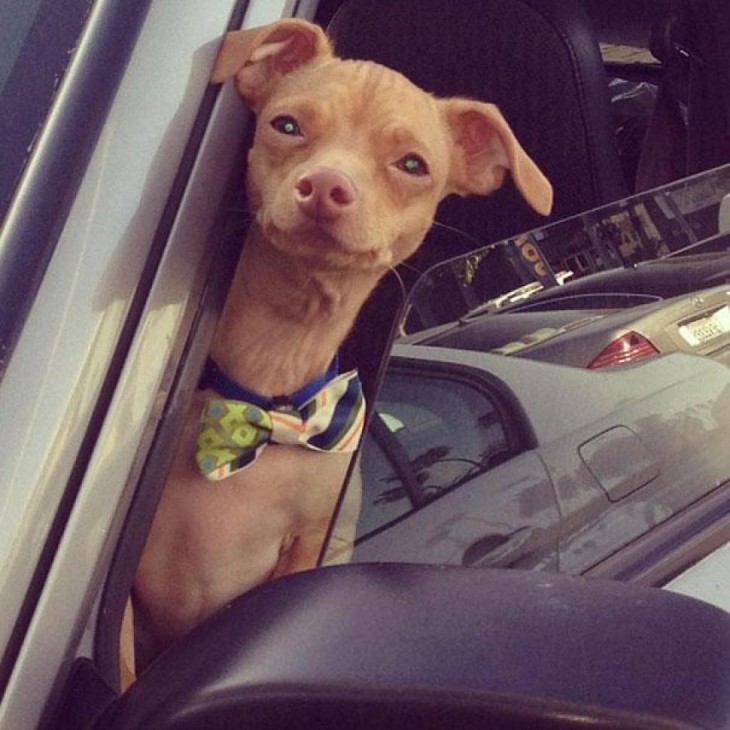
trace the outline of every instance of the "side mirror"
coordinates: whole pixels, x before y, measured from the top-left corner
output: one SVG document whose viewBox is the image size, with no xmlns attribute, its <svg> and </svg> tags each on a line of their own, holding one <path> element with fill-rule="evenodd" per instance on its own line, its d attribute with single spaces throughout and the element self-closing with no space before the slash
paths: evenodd
<svg viewBox="0 0 730 730">
<path fill-rule="evenodd" d="M 667 592 L 617 583 L 527 572 L 392 564 L 329 567 L 280 579 L 241 597 L 156 661 L 123 696 L 110 705 L 93 727 L 108 730 L 166 728 L 183 730 L 225 728 L 398 728 L 585 728 L 726 728 L 730 722 L 730 615 L 705 603 Z"/>
</svg>

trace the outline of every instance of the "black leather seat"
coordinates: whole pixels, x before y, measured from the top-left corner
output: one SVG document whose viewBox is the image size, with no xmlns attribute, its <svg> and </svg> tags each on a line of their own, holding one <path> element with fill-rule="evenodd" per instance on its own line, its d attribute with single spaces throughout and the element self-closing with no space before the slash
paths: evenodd
<svg viewBox="0 0 730 730">
<path fill-rule="evenodd" d="M 580 4 L 569 0 L 345 0 L 327 28 L 341 57 L 370 59 L 399 70 L 420 86 L 441 96 L 464 95 L 498 104 L 523 145 L 555 187 L 555 205 L 550 220 L 558 220 L 622 197 L 626 194 L 617 151 L 605 73 L 590 23 Z M 419 268 L 544 224 L 546 220 L 530 210 L 510 184 L 489 198 L 447 199 L 440 208 L 437 220 L 464 231 L 468 236 L 438 234 L 436 241 L 429 241 L 410 262 Z"/>
<path fill-rule="evenodd" d="M 556 192 L 553 212 L 547 221 L 527 206 L 510 182 L 488 198 L 449 198 L 438 208 L 437 221 L 451 228 L 434 227 L 418 252 L 400 270 L 408 289 L 420 273 L 440 261 L 626 196 L 612 120 L 607 82 L 599 50 L 588 18 L 577 0 L 356 0 L 343 0 L 327 28 L 340 57 L 370 59 L 399 70 L 422 87 L 440 96 L 464 95 L 498 104 L 524 147 L 550 179 Z M 384 281 L 361 315 L 353 337 L 344 350 L 345 360 L 360 367 L 368 391 L 403 294 L 393 278 Z"/>
</svg>

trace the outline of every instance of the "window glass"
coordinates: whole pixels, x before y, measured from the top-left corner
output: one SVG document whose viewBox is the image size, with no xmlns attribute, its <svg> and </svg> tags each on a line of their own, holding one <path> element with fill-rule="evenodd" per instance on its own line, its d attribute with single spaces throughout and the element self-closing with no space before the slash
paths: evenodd
<svg viewBox="0 0 730 730">
<path fill-rule="evenodd" d="M 730 215 L 730 164 L 713 171 L 702 173 L 554 223 L 528 233 L 475 250 L 467 255 L 442 262 L 428 273 L 411 292 L 409 313 L 403 329 L 411 334 L 470 315 L 496 311 L 508 304 L 524 300 L 544 287 L 610 269 L 626 268 L 648 261 L 691 253 L 727 252 Z"/>
<path fill-rule="evenodd" d="M 505 460 L 510 454 L 509 444 L 499 409 L 490 397 L 483 391 L 456 380 L 421 373 L 403 374 L 391 371 L 386 376 L 376 404 L 377 419 L 365 442 L 362 461 L 364 498 L 359 534 L 365 534 L 424 504 Z"/>
<path fill-rule="evenodd" d="M 93 0 L 0 0 L 0 140 L 0 218 L 4 217 L 64 73 L 72 56 Z"/>
<path fill-rule="evenodd" d="M 28 35 L 39 6 L 41 0 L 22 2 L 15 0 L 3 0 L 0 4 L 0 16 L 3 20 L 0 24 L 0 94 L 3 89 L 22 47 L 23 43 Z"/>
<path fill-rule="evenodd" d="M 414 506 L 406 487 L 403 474 L 399 473 L 392 461 L 388 459 L 381 445 L 376 440 L 371 433 L 363 445 L 362 458 L 364 481 L 364 494 L 362 510 L 357 531 L 361 535 L 369 534 L 378 528 L 392 522 L 401 516 L 410 512 Z"/>
</svg>

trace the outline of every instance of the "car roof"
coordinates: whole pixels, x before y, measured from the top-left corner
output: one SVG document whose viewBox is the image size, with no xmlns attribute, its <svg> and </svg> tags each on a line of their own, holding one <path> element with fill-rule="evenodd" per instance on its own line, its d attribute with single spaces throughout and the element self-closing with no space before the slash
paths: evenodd
<svg viewBox="0 0 730 730">
<path fill-rule="evenodd" d="M 590 370 L 488 353 L 427 346 L 396 344 L 392 351 L 396 362 L 407 359 L 462 367 L 466 371 L 479 370 L 500 381 L 515 394 L 529 417 L 538 443 L 545 443 L 595 420 L 598 415 L 608 413 L 669 387 L 687 378 L 718 377 L 730 378 L 727 367 L 706 358 L 682 353 L 671 353 L 624 366 L 599 370 Z"/>
</svg>

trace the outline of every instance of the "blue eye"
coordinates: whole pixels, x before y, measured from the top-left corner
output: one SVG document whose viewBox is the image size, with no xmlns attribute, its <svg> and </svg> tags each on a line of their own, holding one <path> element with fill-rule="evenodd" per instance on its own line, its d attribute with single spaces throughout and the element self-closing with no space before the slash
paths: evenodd
<svg viewBox="0 0 730 730">
<path fill-rule="evenodd" d="M 416 176 L 424 176 L 429 174 L 429 168 L 425 161 L 419 156 L 415 154 L 408 154 L 399 160 L 396 164 L 397 168 L 408 174 Z"/>
<path fill-rule="evenodd" d="M 301 130 L 297 121 L 294 117 L 286 115 L 282 115 L 274 118 L 271 122 L 271 126 L 279 133 L 290 136 L 301 136 L 302 134 Z"/>
</svg>

